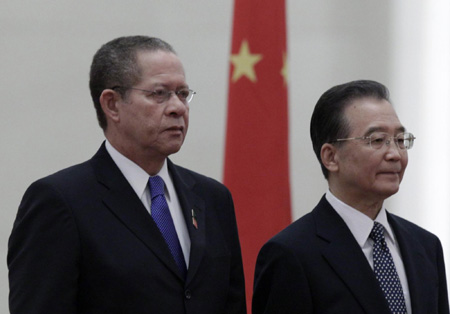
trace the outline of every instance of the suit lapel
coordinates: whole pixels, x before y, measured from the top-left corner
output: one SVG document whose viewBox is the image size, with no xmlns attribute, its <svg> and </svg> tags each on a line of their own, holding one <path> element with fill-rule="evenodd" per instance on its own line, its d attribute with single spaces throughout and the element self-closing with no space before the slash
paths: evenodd
<svg viewBox="0 0 450 314">
<path fill-rule="evenodd" d="M 324 243 L 322 254 L 336 273 L 347 286 L 366 313 L 380 314 L 385 313 L 390 313 L 387 303 L 376 279 L 372 269 L 358 244 L 345 223 L 324 197 L 313 212 L 317 228 L 317 235 Z"/>
<path fill-rule="evenodd" d="M 205 232 L 206 228 L 205 221 L 205 201 L 194 192 L 195 180 L 190 176 L 182 175 L 177 167 L 168 159 L 168 168 L 172 178 L 180 203 L 189 233 L 191 244 L 189 266 L 186 280 L 188 285 L 198 270 L 205 251 L 206 241 Z M 197 227 L 194 226 L 193 217 L 193 213 L 197 224 Z"/>
<path fill-rule="evenodd" d="M 91 163 L 97 176 L 98 181 L 106 188 L 103 197 L 103 201 L 107 208 L 139 239 L 170 269 L 181 279 L 181 276 L 168 247 L 157 226 L 130 185 L 107 152 L 104 143 L 95 156 L 91 159 Z"/>
<path fill-rule="evenodd" d="M 398 217 L 388 213 L 388 219 L 397 239 L 406 273 L 407 277 L 412 309 L 413 313 L 427 313 L 426 305 L 429 299 L 429 295 L 432 290 L 430 287 L 434 287 L 435 283 L 430 282 L 430 278 L 434 278 L 432 274 L 428 274 L 428 269 L 433 269 L 434 265 L 430 265 L 427 263 L 426 254 L 423 247 L 420 243 L 405 227 L 405 226 Z"/>
</svg>

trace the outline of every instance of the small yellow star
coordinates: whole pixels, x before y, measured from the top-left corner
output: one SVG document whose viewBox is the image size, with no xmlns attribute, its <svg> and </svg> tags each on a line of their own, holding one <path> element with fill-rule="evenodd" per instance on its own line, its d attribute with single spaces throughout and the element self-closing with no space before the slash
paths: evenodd
<svg viewBox="0 0 450 314">
<path fill-rule="evenodd" d="M 283 66 L 280 72 L 284 79 L 284 84 L 287 85 L 288 83 L 288 62 L 286 53 L 283 53 Z"/>
<path fill-rule="evenodd" d="M 258 62 L 263 58 L 261 54 L 251 54 L 250 52 L 249 45 L 247 40 L 243 40 L 238 54 L 231 55 L 231 61 L 234 66 L 234 73 L 233 71 L 232 81 L 235 82 L 243 76 L 246 76 L 250 81 L 255 82 L 257 81 L 256 74 L 254 68 L 257 62 Z"/>
</svg>

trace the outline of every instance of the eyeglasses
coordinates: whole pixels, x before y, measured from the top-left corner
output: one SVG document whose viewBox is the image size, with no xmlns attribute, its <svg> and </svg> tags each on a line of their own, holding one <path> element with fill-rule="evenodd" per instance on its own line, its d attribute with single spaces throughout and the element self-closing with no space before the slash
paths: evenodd
<svg viewBox="0 0 450 314">
<path fill-rule="evenodd" d="M 401 133 L 396 136 L 390 136 L 389 134 L 380 132 L 376 132 L 368 136 L 339 139 L 334 140 L 333 142 L 339 142 L 351 140 L 368 140 L 368 143 L 372 149 L 380 149 L 384 145 L 389 146 L 392 140 L 394 141 L 398 148 L 402 150 L 408 150 L 412 148 L 415 140 L 416 139 L 412 133 Z"/>
<path fill-rule="evenodd" d="M 152 98 L 158 103 L 162 103 L 169 100 L 172 94 L 174 94 L 178 97 L 181 102 L 186 103 L 190 103 L 196 93 L 196 92 L 190 89 L 185 88 L 175 91 L 164 89 L 157 89 L 152 91 L 150 90 L 141 89 L 130 87 L 115 86 L 111 88 L 114 90 L 119 89 L 123 89 L 127 90 L 128 89 L 142 91 L 147 93 L 147 96 Z"/>
</svg>

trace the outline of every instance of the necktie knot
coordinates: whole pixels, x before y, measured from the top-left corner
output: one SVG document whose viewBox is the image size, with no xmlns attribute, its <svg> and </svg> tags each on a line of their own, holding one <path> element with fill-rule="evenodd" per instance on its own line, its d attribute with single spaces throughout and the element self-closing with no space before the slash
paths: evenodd
<svg viewBox="0 0 450 314">
<path fill-rule="evenodd" d="M 383 225 L 375 221 L 371 232 L 369 236 L 375 243 L 383 243 L 385 240 L 384 233 L 384 229 Z"/>
<path fill-rule="evenodd" d="M 160 195 L 164 195 L 164 183 L 163 179 L 159 176 L 153 176 L 149 178 L 149 185 L 151 198 L 154 199 L 156 196 Z"/>
</svg>

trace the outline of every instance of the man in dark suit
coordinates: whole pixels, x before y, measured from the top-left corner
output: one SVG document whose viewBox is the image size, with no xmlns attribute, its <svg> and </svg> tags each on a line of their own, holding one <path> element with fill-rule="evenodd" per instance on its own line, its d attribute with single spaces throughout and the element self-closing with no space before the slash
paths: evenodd
<svg viewBox="0 0 450 314">
<path fill-rule="evenodd" d="M 245 313 L 245 297 L 242 261 L 232 198 L 228 190 L 221 184 L 214 180 L 173 164 L 167 157 L 181 149 L 188 127 L 189 103 L 194 93 L 187 85 L 182 64 L 171 46 L 160 39 L 141 36 L 117 38 L 103 45 L 93 58 L 90 74 L 90 89 L 100 125 L 107 139 L 92 159 L 39 180 L 30 186 L 23 197 L 9 242 L 8 262 L 10 289 L 10 310 L 12 314 L 25 313 L 94 313 L 216 314 Z"/>
<path fill-rule="evenodd" d="M 400 122 L 389 100 L 388 91 L 383 85 L 373 81 L 356 81 L 333 87 L 322 95 L 313 112 L 310 129 L 313 147 L 328 183 L 329 189 L 312 212 L 299 219 L 266 243 L 259 253 L 255 273 L 253 307 L 253 314 L 328 313 L 350 314 L 367 313 L 378 314 L 399 313 L 442 314 L 449 313 L 449 308 L 442 248 L 437 237 L 414 224 L 387 212 L 383 205 L 384 200 L 397 192 L 408 162 L 407 150 L 411 148 L 415 139 Z"/>
</svg>

